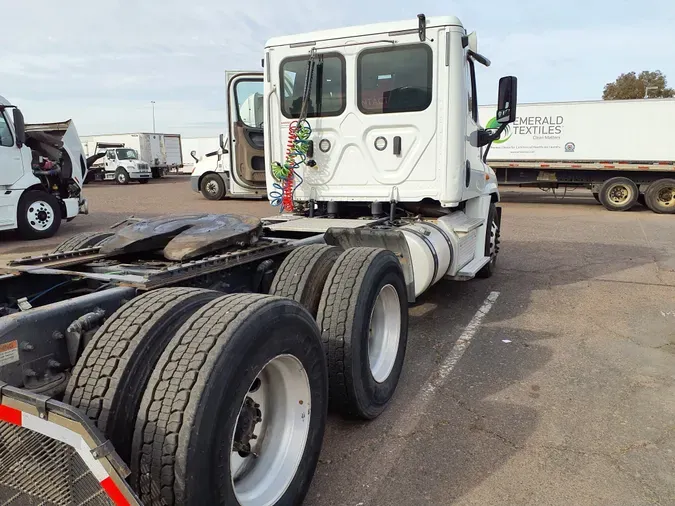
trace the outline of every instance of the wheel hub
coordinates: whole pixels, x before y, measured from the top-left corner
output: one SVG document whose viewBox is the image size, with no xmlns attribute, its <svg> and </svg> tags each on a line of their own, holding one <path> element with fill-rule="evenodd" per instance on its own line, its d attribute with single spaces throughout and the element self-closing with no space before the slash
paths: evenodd
<svg viewBox="0 0 675 506">
<path fill-rule="evenodd" d="M 662 205 L 667 206 L 675 206 L 675 187 L 666 187 L 661 190 L 657 196 L 658 200 Z"/>
<path fill-rule="evenodd" d="M 613 203 L 618 204 L 622 204 L 626 202 L 630 197 L 631 193 L 627 187 L 619 185 L 612 188 L 609 192 L 609 198 Z"/>
<path fill-rule="evenodd" d="M 218 191 L 218 184 L 213 181 L 209 181 L 206 186 L 206 188 L 207 192 L 213 195 L 215 195 Z"/>
<path fill-rule="evenodd" d="M 37 230 L 46 230 L 54 223 L 54 216 L 53 211 L 49 205 L 42 201 L 36 201 L 28 209 L 26 215 L 28 221 L 33 228 Z"/>
<path fill-rule="evenodd" d="M 235 431 L 233 446 L 233 451 L 238 452 L 241 457 L 245 458 L 252 454 L 255 455 L 251 448 L 250 441 L 258 438 L 254 432 L 257 424 L 262 422 L 262 413 L 260 409 L 260 405 L 254 402 L 252 398 L 247 396 L 240 413 L 238 422 Z"/>
<path fill-rule="evenodd" d="M 238 503 L 242 506 L 265 506 L 276 504 L 292 481 L 301 460 L 309 433 L 310 401 L 311 395 L 307 373 L 298 359 L 290 355 L 279 355 L 268 362 L 251 385 L 242 403 L 234 430 L 229 461 L 231 480 Z M 257 441 L 252 449 L 252 441 Z"/>
<path fill-rule="evenodd" d="M 386 381 L 394 367 L 398 353 L 401 326 L 400 305 L 398 293 L 392 284 L 386 284 L 379 292 L 371 313 L 368 343 L 368 356 L 371 373 L 375 381 L 379 383 Z"/>
</svg>

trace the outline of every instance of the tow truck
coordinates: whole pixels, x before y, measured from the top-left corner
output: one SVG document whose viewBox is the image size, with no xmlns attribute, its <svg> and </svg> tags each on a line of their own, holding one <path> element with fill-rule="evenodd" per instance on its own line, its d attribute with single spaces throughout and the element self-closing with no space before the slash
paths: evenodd
<svg viewBox="0 0 675 506">
<path fill-rule="evenodd" d="M 229 81 L 229 101 L 246 99 L 242 90 L 263 86 L 264 125 L 247 125 L 236 107 L 230 107 L 230 144 L 221 147 L 220 154 L 245 171 L 259 152 L 249 144 L 253 134 L 263 135 L 266 183 L 270 201 L 281 211 L 266 220 L 237 215 L 197 214 L 128 221 L 109 231 L 75 236 L 49 254 L 14 260 L 0 279 L 0 500 L 14 504 L 277 505 L 300 504 L 306 495 L 319 458 L 328 409 L 356 419 L 374 419 L 385 410 L 396 389 L 404 365 L 408 333 L 408 304 L 441 279 L 465 280 L 493 275 L 498 255 L 501 217 L 496 176 L 484 160 L 487 147 L 515 117 L 517 80 L 509 75 L 499 81 L 496 133 L 477 124 L 476 66 L 490 64 L 478 51 L 476 33 L 468 33 L 457 18 L 419 15 L 417 19 L 274 38 L 266 42 L 263 74 L 239 73 Z"/>
</svg>

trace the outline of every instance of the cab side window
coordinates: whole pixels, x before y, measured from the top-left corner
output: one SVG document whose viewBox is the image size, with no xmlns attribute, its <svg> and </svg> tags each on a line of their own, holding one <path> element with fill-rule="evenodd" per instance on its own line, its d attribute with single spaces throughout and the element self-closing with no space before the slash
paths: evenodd
<svg viewBox="0 0 675 506">
<path fill-rule="evenodd" d="M 14 146 L 14 143 L 12 134 L 6 119 L 4 113 L 0 113 L 0 146 L 6 147 L 10 147 Z"/>
<path fill-rule="evenodd" d="M 465 75 L 467 95 L 467 108 L 469 116 L 478 124 L 478 109 L 476 93 L 476 84 L 474 63 L 471 59 L 467 59 L 465 67 L 466 69 Z"/>
</svg>

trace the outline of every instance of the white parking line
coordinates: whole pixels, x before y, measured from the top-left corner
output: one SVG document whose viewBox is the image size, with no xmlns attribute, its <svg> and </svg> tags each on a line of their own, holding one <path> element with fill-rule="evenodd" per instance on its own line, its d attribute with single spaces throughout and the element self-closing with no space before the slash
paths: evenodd
<svg viewBox="0 0 675 506">
<path fill-rule="evenodd" d="M 428 379 L 415 397 L 413 401 L 394 425 L 390 433 L 391 437 L 387 439 L 378 453 L 378 458 L 372 459 L 371 469 L 363 475 L 369 479 L 363 485 L 367 495 L 362 500 L 364 504 L 368 504 L 377 493 L 380 484 L 375 482 L 380 481 L 391 471 L 405 447 L 405 442 L 400 439 L 409 435 L 415 431 L 433 398 L 436 391 L 443 387 L 479 329 L 485 317 L 489 313 L 501 292 L 493 291 L 488 296 L 473 317 L 455 344 L 436 370 L 431 373 Z"/>
</svg>

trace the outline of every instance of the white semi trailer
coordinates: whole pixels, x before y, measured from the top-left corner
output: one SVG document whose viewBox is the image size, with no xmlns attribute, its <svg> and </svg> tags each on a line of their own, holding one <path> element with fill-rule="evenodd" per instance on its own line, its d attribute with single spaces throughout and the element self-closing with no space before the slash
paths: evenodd
<svg viewBox="0 0 675 506">
<path fill-rule="evenodd" d="M 63 219 L 69 221 L 81 213 L 88 214 L 87 200 L 82 196 L 82 186 L 87 173 L 87 164 L 76 129 L 72 121 L 57 123 L 25 125 L 21 111 L 0 95 L 0 185 L 2 189 L 0 196 L 0 230 L 16 230 L 23 239 L 37 239 L 51 237 L 57 232 Z"/>
<path fill-rule="evenodd" d="M 0 334 L 0 446 L 0 501 L 40 501 L 60 504 L 287 505 L 303 502 L 318 460 L 329 407 L 351 418 L 374 419 L 385 409 L 395 391 L 404 365 L 408 326 L 408 304 L 441 279 L 465 280 L 494 273 L 499 247 L 500 217 L 496 177 L 480 154 L 516 116 L 516 78 L 504 77 L 499 82 L 498 131 L 492 134 L 478 127 L 475 66 L 490 64 L 478 51 L 475 33 L 468 34 L 457 17 L 419 19 L 274 38 L 266 44 L 264 76 L 244 72 L 230 77 L 227 98 L 235 103 L 262 92 L 264 106 L 262 127 L 230 106 L 230 135 L 219 154 L 230 159 L 238 177 L 251 174 L 260 156 L 271 202 L 284 211 L 267 220 L 231 215 L 170 216 L 138 221 L 111 231 L 75 236 L 48 255 L 16 260 L 2 283 Z"/>
<path fill-rule="evenodd" d="M 675 114 L 675 99 L 645 99 L 637 100 L 564 102 L 521 104 L 517 118 L 492 145 L 487 158 L 492 168 L 496 171 L 500 184 L 509 185 L 532 186 L 548 189 L 575 187 L 587 187 L 608 210 L 624 212 L 640 202 L 656 213 L 675 214 L 675 146 L 668 140 L 675 135 L 675 128 L 670 126 L 672 118 Z M 479 107 L 480 120 L 488 129 L 497 127 L 493 106 Z"/>
</svg>

